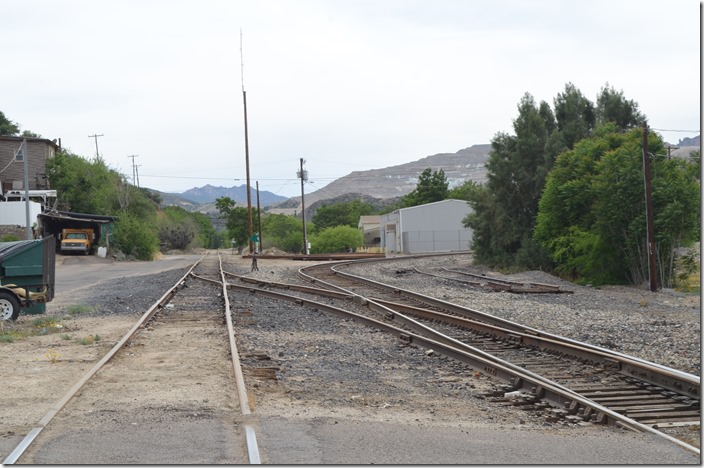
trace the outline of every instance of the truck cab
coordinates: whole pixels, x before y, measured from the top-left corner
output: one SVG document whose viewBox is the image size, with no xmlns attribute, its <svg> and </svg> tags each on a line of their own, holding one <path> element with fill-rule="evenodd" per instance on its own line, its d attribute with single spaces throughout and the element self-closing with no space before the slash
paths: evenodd
<svg viewBox="0 0 704 468">
<path fill-rule="evenodd" d="M 62 230 L 60 250 L 62 254 L 69 253 L 78 253 L 86 255 L 90 254 L 95 235 L 93 229 L 75 229 L 67 228 Z"/>
</svg>

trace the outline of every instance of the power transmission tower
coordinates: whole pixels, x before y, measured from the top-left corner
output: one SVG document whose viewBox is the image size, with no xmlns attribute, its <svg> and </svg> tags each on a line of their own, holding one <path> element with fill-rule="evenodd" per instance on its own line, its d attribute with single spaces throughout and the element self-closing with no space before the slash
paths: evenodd
<svg viewBox="0 0 704 468">
<path fill-rule="evenodd" d="M 99 134 L 93 134 L 95 135 L 91 135 L 87 136 L 90 138 L 94 138 L 95 139 L 96 155 L 96 159 L 99 159 L 100 157 L 98 149 L 98 142 L 97 138 L 100 137 L 104 136 L 103 134 L 97 135 Z"/>
</svg>

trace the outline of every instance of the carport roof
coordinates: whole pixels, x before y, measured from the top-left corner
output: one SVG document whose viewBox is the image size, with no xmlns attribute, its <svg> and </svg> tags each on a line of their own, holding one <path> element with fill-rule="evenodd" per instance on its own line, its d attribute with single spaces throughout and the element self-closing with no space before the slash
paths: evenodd
<svg viewBox="0 0 704 468">
<path fill-rule="evenodd" d="M 114 222 L 117 217 L 102 215 L 77 213 L 58 211 L 59 212 L 42 213 L 37 216 L 55 219 L 67 220 L 86 221 L 105 224 L 106 223 Z"/>
</svg>

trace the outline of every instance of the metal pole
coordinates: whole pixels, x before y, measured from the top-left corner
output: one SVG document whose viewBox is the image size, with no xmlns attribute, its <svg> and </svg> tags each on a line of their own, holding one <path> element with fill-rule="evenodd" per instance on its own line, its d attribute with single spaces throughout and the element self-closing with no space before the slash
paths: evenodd
<svg viewBox="0 0 704 468">
<path fill-rule="evenodd" d="M 650 161 L 648 146 L 648 126 L 646 122 L 643 125 L 643 161 L 646 205 L 647 239 L 648 254 L 649 260 L 649 279 L 651 292 L 655 292 L 657 288 L 655 249 L 653 215 L 651 182 Z"/>
<path fill-rule="evenodd" d="M 28 163 L 28 158 L 27 141 L 25 137 L 22 144 L 23 155 L 24 169 L 24 180 L 25 200 L 26 222 L 26 240 L 32 240 L 30 221 L 30 202 L 29 198 Z"/>
</svg>

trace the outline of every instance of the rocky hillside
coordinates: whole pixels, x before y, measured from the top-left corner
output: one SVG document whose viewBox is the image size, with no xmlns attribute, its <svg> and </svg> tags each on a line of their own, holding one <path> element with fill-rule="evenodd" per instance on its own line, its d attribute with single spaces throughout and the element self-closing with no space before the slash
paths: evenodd
<svg viewBox="0 0 704 468">
<path fill-rule="evenodd" d="M 396 198 L 407 194 L 416 188 L 419 176 L 425 169 L 430 168 L 434 171 L 442 169 L 447 177 L 450 188 L 460 185 L 468 179 L 479 183 L 486 180 L 486 172 L 485 163 L 491 148 L 489 144 L 470 146 L 455 153 L 442 153 L 426 157 L 410 163 L 379 169 L 353 172 L 328 184 L 323 189 L 305 195 L 306 211 L 318 201 L 335 198 L 352 193 L 362 193 L 369 197 L 383 200 Z M 279 208 L 294 208 L 300 206 L 300 197 L 294 197 L 283 203 L 273 206 Z"/>
</svg>

